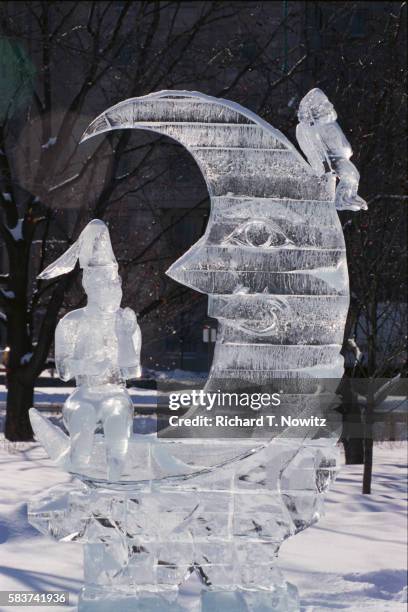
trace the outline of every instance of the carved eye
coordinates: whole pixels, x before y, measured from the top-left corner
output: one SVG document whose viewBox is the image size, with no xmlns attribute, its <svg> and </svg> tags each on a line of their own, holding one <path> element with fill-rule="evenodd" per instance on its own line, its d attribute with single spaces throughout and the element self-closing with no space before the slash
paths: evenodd
<svg viewBox="0 0 408 612">
<path fill-rule="evenodd" d="M 224 243 L 233 244 L 257 248 L 277 248 L 289 244 L 293 244 L 280 229 L 279 227 L 269 221 L 261 220 L 255 220 L 246 222 L 233 231 L 224 241 Z"/>
<path fill-rule="evenodd" d="M 263 303 L 258 305 L 251 320 L 247 320 L 241 323 L 239 327 L 244 330 L 259 335 L 267 335 L 277 330 L 280 325 L 281 313 L 290 309 L 285 299 L 279 298 L 271 298 Z"/>
</svg>

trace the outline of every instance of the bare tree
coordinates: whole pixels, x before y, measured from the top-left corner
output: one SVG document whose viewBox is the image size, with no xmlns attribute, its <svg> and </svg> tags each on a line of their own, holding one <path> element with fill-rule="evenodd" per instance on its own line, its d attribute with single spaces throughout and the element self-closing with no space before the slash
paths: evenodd
<svg viewBox="0 0 408 612">
<path fill-rule="evenodd" d="M 89 122 L 105 108 L 121 100 L 161 89 L 195 89 L 236 100 L 253 110 L 293 138 L 298 102 L 308 88 L 319 85 L 326 91 L 339 112 L 341 122 L 355 149 L 354 159 L 362 174 L 362 193 L 371 205 L 370 213 L 352 218 L 342 213 L 349 257 L 353 296 L 347 339 L 376 312 L 382 322 L 391 321 L 379 304 L 390 303 L 388 311 L 394 313 L 403 281 L 388 278 L 390 262 L 398 276 L 402 252 L 402 176 L 405 27 L 403 4 L 384 1 L 361 11 L 359 2 L 293 2 L 283 9 L 281 2 L 124 2 L 3 2 L 0 8 L 1 44 L 10 50 L 1 54 L 0 181 L 0 231 L 7 274 L 1 275 L 1 323 L 6 329 L 9 352 L 7 368 L 8 390 L 6 435 L 10 440 L 29 439 L 32 434 L 26 411 L 32 405 L 34 382 L 45 366 L 58 316 L 83 300 L 76 273 L 49 283 L 35 281 L 36 272 L 68 246 L 91 217 L 103 218 L 109 223 L 125 282 L 125 293 L 136 303 L 140 316 L 151 323 L 152 338 L 180 332 L 175 323 L 178 313 L 186 313 L 180 328 L 196 323 L 190 312 L 203 298 L 164 279 L 164 270 L 187 246 L 177 242 L 185 220 L 198 214 L 197 232 L 205 227 L 207 191 L 197 168 L 187 154 L 171 140 L 124 131 L 78 147 L 79 137 Z M 379 326 L 370 325 L 371 337 L 370 377 L 378 370 Z M 164 214 L 161 201 L 173 199 L 183 203 L 173 215 Z M 132 235 L 127 237 L 130 209 L 133 216 Z"/>
<path fill-rule="evenodd" d="M 405 175 L 404 160 L 407 140 L 406 119 L 406 81 L 407 73 L 406 20 L 406 2 L 361 3 L 357 2 L 313 2 L 308 15 L 309 33 L 305 36 L 307 49 L 314 50 L 308 66 L 314 83 L 320 85 L 334 101 L 341 121 L 353 145 L 355 162 L 361 173 L 361 191 L 368 202 L 368 214 L 353 215 L 341 213 L 348 254 L 351 294 L 351 301 L 344 350 L 358 358 L 347 370 L 348 377 L 365 379 L 365 400 L 360 405 L 351 380 L 345 403 L 346 418 L 360 418 L 365 433 L 363 437 L 345 440 L 347 462 L 364 462 L 363 493 L 370 493 L 373 449 L 373 426 L 381 378 L 394 377 L 399 373 L 406 377 L 407 304 L 406 215 Z"/>
<path fill-rule="evenodd" d="M 44 368 L 50 349 L 58 315 L 80 299 L 75 273 L 51 283 L 35 281 L 36 272 L 72 242 L 89 217 L 97 217 L 109 220 L 114 235 L 121 233 L 119 208 L 140 197 L 150 216 L 139 220 L 139 227 L 131 243 L 118 254 L 134 292 L 138 292 L 142 316 L 148 316 L 161 307 L 161 313 L 180 307 L 183 290 L 170 285 L 161 296 L 156 281 L 171 255 L 171 244 L 163 255 L 163 239 L 170 234 L 174 221 L 164 221 L 152 202 L 151 184 L 162 185 L 168 179 L 171 163 L 160 163 L 170 150 L 180 156 L 173 143 L 145 135 L 135 140 L 129 132 L 109 136 L 96 145 L 77 148 L 81 133 L 91 119 L 108 106 L 122 99 L 166 88 L 196 88 L 213 93 L 229 93 L 239 98 L 251 91 L 255 65 L 264 80 L 258 86 L 264 100 L 273 88 L 273 73 L 281 74 L 281 58 L 268 56 L 290 17 L 283 23 L 279 10 L 269 21 L 262 19 L 262 13 L 270 14 L 269 7 L 254 8 L 243 3 L 209 2 L 190 4 L 179 2 L 3 2 L 0 9 L 1 41 L 8 53 L 2 56 L 3 74 L 12 74 L 17 86 L 12 88 L 7 80 L 0 83 L 4 97 L 0 129 L 1 233 L 8 272 L 1 277 L 1 322 L 6 328 L 8 352 L 7 369 L 8 398 L 7 403 L 6 436 L 11 440 L 30 440 L 32 433 L 28 418 L 28 408 L 32 405 L 35 380 Z M 203 186 L 195 194 L 186 216 L 203 204 L 206 194 Z M 223 91 L 213 91 L 221 81 Z M 255 35 L 256 47 L 249 45 Z"/>
</svg>

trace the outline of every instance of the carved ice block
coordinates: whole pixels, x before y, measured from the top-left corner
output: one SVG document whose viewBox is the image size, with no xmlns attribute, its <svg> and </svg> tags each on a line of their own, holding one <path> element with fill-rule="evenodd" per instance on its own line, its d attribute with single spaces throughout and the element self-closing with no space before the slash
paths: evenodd
<svg viewBox="0 0 408 612">
<path fill-rule="evenodd" d="M 211 202 L 211 215 L 204 235 L 166 272 L 176 281 L 209 295 L 208 313 L 219 321 L 214 359 L 205 390 L 270 390 L 283 387 L 287 409 L 298 417 L 320 413 L 323 395 L 334 396 L 323 381 L 342 377 L 343 361 L 340 351 L 349 302 L 349 290 L 345 244 L 336 209 L 366 209 L 365 202 L 357 195 L 358 172 L 350 161 L 351 149 L 336 121 L 334 109 L 321 90 L 311 90 L 300 103 L 297 137 L 307 162 L 285 136 L 255 114 L 236 103 L 195 92 L 165 91 L 127 100 L 104 111 L 87 129 L 82 140 L 113 130 L 131 128 L 154 131 L 177 140 L 190 152 L 204 176 Z M 59 539 L 73 539 L 84 543 L 85 584 L 80 603 L 81 611 L 110 610 L 119 605 L 122 610 L 184 610 L 178 587 L 195 571 L 202 583 L 200 611 L 287 612 L 300 609 L 295 589 L 284 581 L 275 563 L 283 541 L 316 522 L 323 512 L 323 495 L 338 471 L 338 427 L 333 425 L 323 432 L 311 424 L 299 436 L 291 425 L 266 439 L 257 439 L 253 432 L 249 437 L 160 439 L 152 432 L 126 440 L 126 457 L 115 476 L 105 474 L 109 457 L 102 452 L 104 441 L 96 437 L 91 451 L 75 472 L 83 483 L 47 493 L 30 505 L 30 522 Z M 58 434 L 50 448 L 66 469 L 73 470 Z M 35 417 L 38 432 L 48 428 Z M 77 252 L 70 252 L 68 265 L 72 265 Z"/>
</svg>

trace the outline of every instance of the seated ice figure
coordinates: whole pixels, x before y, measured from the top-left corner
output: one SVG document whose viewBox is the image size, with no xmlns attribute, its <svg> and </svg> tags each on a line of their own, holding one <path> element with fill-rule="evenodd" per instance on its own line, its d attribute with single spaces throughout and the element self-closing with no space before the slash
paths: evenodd
<svg viewBox="0 0 408 612">
<path fill-rule="evenodd" d="M 301 101 L 298 112 L 299 122 L 296 131 L 296 136 L 300 146 L 310 164 L 320 176 L 326 172 L 331 172 L 338 177 L 339 181 L 336 189 L 335 202 L 337 210 L 367 210 L 367 204 L 357 193 L 360 176 L 358 170 L 350 160 L 353 152 L 348 141 L 336 120 L 337 114 L 333 106 L 325 94 L 320 89 L 316 88 L 308 92 Z"/>
<path fill-rule="evenodd" d="M 140 361 L 141 335 L 135 313 L 129 308 L 122 309 L 120 305 L 122 298 L 121 280 L 118 274 L 118 266 L 111 246 L 108 229 L 101 220 L 93 220 L 87 226 L 76 243 L 39 276 L 45 280 L 72 270 L 78 258 L 83 272 L 82 283 L 88 298 L 86 307 L 68 313 L 59 323 L 56 330 L 55 345 L 56 367 L 60 378 L 65 381 L 75 378 L 77 387 L 64 403 L 63 418 L 70 435 L 70 469 L 79 472 L 89 462 L 92 451 L 94 434 L 98 425 L 102 425 L 106 443 L 108 474 L 108 480 L 118 480 L 123 470 L 133 423 L 133 405 L 125 386 L 125 380 L 140 376 Z"/>
</svg>

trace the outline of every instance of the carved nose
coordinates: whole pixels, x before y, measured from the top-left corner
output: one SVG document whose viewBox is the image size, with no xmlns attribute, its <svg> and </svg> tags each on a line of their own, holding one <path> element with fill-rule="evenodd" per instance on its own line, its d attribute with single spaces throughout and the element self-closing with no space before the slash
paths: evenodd
<svg viewBox="0 0 408 612">
<path fill-rule="evenodd" d="M 265 249 L 250 249 L 243 247 L 209 243 L 208 236 L 204 236 L 168 269 L 166 274 L 174 280 L 199 292 L 214 295 L 220 294 L 227 295 L 238 293 L 246 294 L 311 295 L 345 295 L 347 291 L 347 273 L 345 255 L 343 249 L 329 249 L 325 250 L 296 248 L 278 249 L 272 251 Z"/>
<path fill-rule="evenodd" d="M 166 272 L 167 276 L 180 283 L 202 293 L 210 294 L 214 288 L 212 278 L 212 271 L 205 269 L 208 264 L 206 260 L 205 240 L 203 238 L 195 244 L 181 257 L 172 264 Z"/>
</svg>

